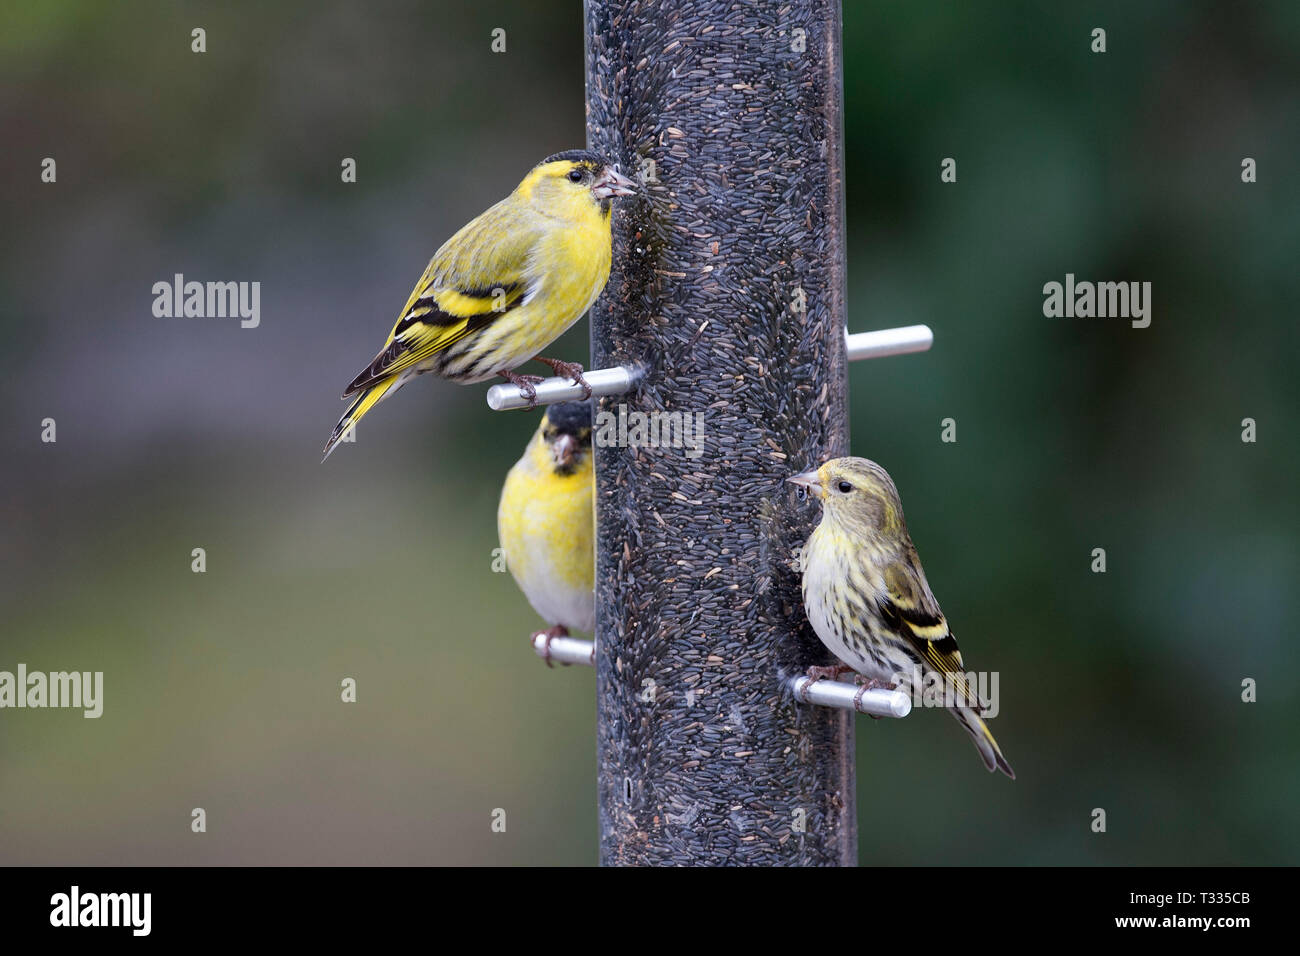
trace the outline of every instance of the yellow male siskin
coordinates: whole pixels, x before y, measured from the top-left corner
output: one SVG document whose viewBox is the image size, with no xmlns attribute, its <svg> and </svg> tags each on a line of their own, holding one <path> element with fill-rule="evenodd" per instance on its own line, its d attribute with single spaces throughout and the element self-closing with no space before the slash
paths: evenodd
<svg viewBox="0 0 1300 956">
<path fill-rule="evenodd" d="M 984 709 L 969 687 L 958 645 L 931 591 L 905 523 L 901 503 L 894 482 L 881 466 L 863 458 L 843 457 L 787 480 L 812 492 L 823 504 L 822 519 L 804 547 L 802 590 L 807 615 L 818 637 L 846 666 L 810 669 L 809 676 L 822 677 L 853 669 L 872 683 L 891 684 L 911 694 L 918 677 L 924 686 L 954 690 L 951 713 L 970 734 L 987 768 L 1016 777 L 981 715 Z"/>
<path fill-rule="evenodd" d="M 382 350 L 348 387 L 342 398 L 355 397 L 324 448 L 326 458 L 342 436 L 376 405 L 418 374 L 430 372 L 465 385 L 501 376 L 534 397 L 533 386 L 541 377 L 515 374 L 514 368 L 533 358 L 585 386 L 580 365 L 537 355 L 587 311 L 607 283 L 611 262 L 611 207 L 613 197 L 632 195 L 633 184 L 600 155 L 578 149 L 550 156 L 532 169 L 512 193 L 460 229 L 434 255 L 403 308 Z"/>
<path fill-rule="evenodd" d="M 548 650 L 551 638 L 568 635 L 570 628 L 590 632 L 594 629 L 594 482 L 591 408 L 587 402 L 551 405 L 520 460 L 510 469 L 503 487 L 498 512 L 499 537 L 508 568 L 537 613 L 552 625 L 546 632 Z"/>
</svg>

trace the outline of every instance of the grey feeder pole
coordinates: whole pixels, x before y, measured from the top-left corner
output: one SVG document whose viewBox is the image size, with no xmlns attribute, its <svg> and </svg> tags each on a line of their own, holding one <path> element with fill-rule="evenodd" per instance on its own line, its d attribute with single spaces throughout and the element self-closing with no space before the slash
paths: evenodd
<svg viewBox="0 0 1300 956">
<path fill-rule="evenodd" d="M 597 398 L 597 412 L 701 413 L 703 454 L 689 458 L 686 448 L 597 446 L 597 727 L 600 858 L 612 865 L 855 865 L 857 858 L 852 710 L 797 703 L 792 684 L 809 665 L 831 662 L 804 619 L 792 555 L 811 530 L 816 508 L 797 500 L 785 477 L 848 451 L 839 4 L 830 0 L 795 0 L 771 5 L 720 0 L 586 0 L 587 140 L 641 182 L 640 196 L 615 210 L 614 268 L 607 291 L 591 314 L 592 366 L 645 369 L 634 392 Z"/>
</svg>

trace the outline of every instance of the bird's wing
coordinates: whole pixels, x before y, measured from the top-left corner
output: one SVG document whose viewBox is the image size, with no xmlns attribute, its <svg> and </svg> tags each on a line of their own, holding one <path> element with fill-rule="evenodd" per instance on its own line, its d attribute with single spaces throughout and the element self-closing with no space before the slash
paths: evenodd
<svg viewBox="0 0 1300 956">
<path fill-rule="evenodd" d="M 528 273 L 532 250 L 540 237 L 541 224 L 525 210 L 515 211 L 508 199 L 494 206 L 461 229 L 434 255 L 399 315 L 383 349 L 350 384 L 344 394 L 344 399 L 389 377 L 421 363 L 470 334 L 479 331 L 525 301 L 531 291 Z"/>
<path fill-rule="evenodd" d="M 965 667 L 955 637 L 930 590 L 914 551 L 886 566 L 883 574 L 886 592 L 879 600 L 882 615 L 905 641 L 919 656 L 923 665 L 935 671 L 951 683 L 957 693 L 979 712 L 981 708 L 965 677 Z"/>
</svg>

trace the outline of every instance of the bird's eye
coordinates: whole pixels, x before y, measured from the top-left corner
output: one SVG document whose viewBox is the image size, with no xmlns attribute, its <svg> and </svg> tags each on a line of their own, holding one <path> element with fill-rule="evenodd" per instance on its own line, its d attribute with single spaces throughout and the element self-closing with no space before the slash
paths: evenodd
<svg viewBox="0 0 1300 956">
<path fill-rule="evenodd" d="M 837 487 L 840 492 L 847 494 L 853 490 L 853 486 L 847 481 L 842 480 L 837 483 Z"/>
<path fill-rule="evenodd" d="M 571 182 L 578 183 L 582 181 L 583 177 L 583 172 L 579 169 L 575 168 L 568 173 L 568 178 Z"/>
</svg>

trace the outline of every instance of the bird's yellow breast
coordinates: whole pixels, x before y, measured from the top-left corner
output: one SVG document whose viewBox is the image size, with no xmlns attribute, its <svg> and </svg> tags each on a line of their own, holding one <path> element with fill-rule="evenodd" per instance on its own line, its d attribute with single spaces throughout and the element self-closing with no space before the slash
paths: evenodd
<svg viewBox="0 0 1300 956">
<path fill-rule="evenodd" d="M 498 532 L 508 568 L 536 610 L 550 621 L 590 632 L 594 603 L 594 473 L 589 452 L 570 475 L 561 475 L 554 470 L 546 444 L 536 435 L 522 458 L 510 471 L 505 482 L 498 512 Z"/>
<path fill-rule="evenodd" d="M 592 214 L 585 215 L 563 228 L 552 229 L 535 248 L 531 270 L 544 277 L 539 291 L 551 305 L 566 313 L 579 316 L 589 308 L 608 280 L 611 266 L 611 233 L 609 216 L 599 214 L 598 207 L 593 207 Z"/>
<path fill-rule="evenodd" d="M 521 305 L 501 316 L 472 340 L 452 351 L 466 350 L 465 360 L 449 364 L 450 378 L 474 355 L 491 354 L 492 362 L 466 381 L 482 380 L 493 376 L 501 369 L 511 369 L 534 357 L 574 324 L 590 307 L 606 285 L 611 267 L 611 236 L 609 215 L 601 214 L 599 207 L 584 200 L 587 209 L 576 218 L 537 217 L 544 223 L 529 253 L 521 277 L 529 292 Z"/>
</svg>

